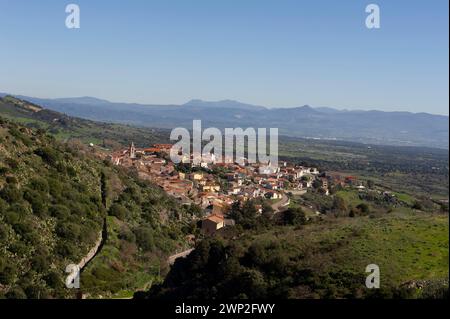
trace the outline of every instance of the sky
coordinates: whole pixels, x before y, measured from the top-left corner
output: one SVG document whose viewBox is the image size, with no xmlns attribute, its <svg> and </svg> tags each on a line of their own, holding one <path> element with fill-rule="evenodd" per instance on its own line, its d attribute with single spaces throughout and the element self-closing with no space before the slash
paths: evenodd
<svg viewBox="0 0 450 319">
<path fill-rule="evenodd" d="M 192 99 L 215 100 L 229 99 L 272 107 L 291 107 L 304 105 L 333 107 L 341 109 L 375 109 L 387 111 L 425 112 L 448 115 L 449 95 L 448 0 L 379 0 L 315 1 L 285 0 L 83 0 L 0 0 L 0 92 L 47 98 L 85 96 L 93 96 L 119 102 L 134 102 L 150 104 L 182 104 Z M 65 6 L 71 3 L 79 4 L 81 29 L 67 29 L 65 23 L 66 17 Z M 366 5 L 374 3 L 380 7 L 381 28 L 366 29 Z"/>
</svg>

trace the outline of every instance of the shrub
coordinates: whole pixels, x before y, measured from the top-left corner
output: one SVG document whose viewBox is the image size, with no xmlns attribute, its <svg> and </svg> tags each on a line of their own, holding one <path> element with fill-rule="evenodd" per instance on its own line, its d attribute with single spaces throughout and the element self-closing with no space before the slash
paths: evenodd
<svg viewBox="0 0 450 319">
<path fill-rule="evenodd" d="M 31 261 L 31 265 L 33 270 L 40 273 L 44 272 L 48 270 L 50 265 L 48 260 L 49 260 L 48 256 L 47 256 L 43 254 L 37 254 Z"/>
<path fill-rule="evenodd" d="M 0 192 L 0 197 L 6 201 L 11 204 L 15 203 L 22 199 L 22 193 L 16 186 L 11 184 L 7 184 Z"/>
<path fill-rule="evenodd" d="M 79 238 L 81 231 L 80 226 L 76 224 L 72 223 L 61 223 L 57 225 L 56 230 L 57 235 L 61 237 L 62 238 L 72 240 L 76 240 Z"/>
<path fill-rule="evenodd" d="M 35 152 L 35 154 L 41 157 L 43 161 L 52 166 L 56 166 L 57 162 L 61 160 L 60 155 L 55 149 L 48 147 L 41 147 L 43 148 L 38 148 Z"/>
<path fill-rule="evenodd" d="M 8 235 L 8 230 L 6 225 L 0 223 L 0 242 L 2 242 L 6 240 Z"/>
<path fill-rule="evenodd" d="M 122 227 L 118 236 L 119 239 L 127 241 L 132 243 L 136 242 L 136 237 L 134 233 L 132 231 L 125 227 Z"/>
<path fill-rule="evenodd" d="M 43 217 L 47 214 L 46 198 L 45 197 L 42 193 L 30 189 L 26 189 L 24 193 L 24 199 L 28 201 L 30 204 L 35 215 Z"/>
<path fill-rule="evenodd" d="M 13 281 L 15 277 L 17 271 L 16 270 L 12 265 L 4 265 L 4 266 L 0 268 L 0 283 L 7 285 L 11 284 Z"/>
<path fill-rule="evenodd" d="M 9 206 L 7 202 L 1 198 L 0 199 L 0 214 L 6 212 Z"/>
<path fill-rule="evenodd" d="M 9 250 L 11 252 L 15 254 L 22 255 L 26 254 L 28 249 L 26 244 L 21 241 L 17 241 L 10 245 Z"/>
<path fill-rule="evenodd" d="M 49 191 L 49 185 L 46 179 L 38 177 L 34 178 L 30 181 L 29 186 L 32 190 L 39 191 L 44 193 L 48 193 Z"/>
<path fill-rule="evenodd" d="M 11 211 L 6 211 L 8 212 L 4 213 L 4 219 L 8 224 L 13 225 L 19 222 L 20 218 L 20 215 L 15 212 Z"/>
<path fill-rule="evenodd" d="M 111 207 L 109 213 L 109 215 L 114 216 L 121 220 L 123 220 L 126 218 L 127 214 L 127 209 L 121 205 L 116 203 L 114 203 Z"/>
<path fill-rule="evenodd" d="M 44 279 L 48 286 L 54 289 L 59 289 L 63 287 L 63 280 L 59 273 L 58 273 L 54 271 L 50 271 L 44 278 Z"/>
<path fill-rule="evenodd" d="M 154 247 L 154 240 L 152 231 L 149 228 L 145 227 L 137 227 L 139 228 L 135 229 L 134 233 L 136 237 L 136 241 L 140 248 L 141 248 L 145 251 L 147 251 Z"/>
<path fill-rule="evenodd" d="M 355 207 L 360 211 L 360 212 L 365 214 L 369 213 L 369 207 L 368 205 L 364 203 L 360 203 L 360 204 Z"/>
<path fill-rule="evenodd" d="M 70 214 L 70 209 L 63 205 L 55 205 L 51 207 L 50 207 L 49 211 L 51 216 L 63 220 L 67 218 Z"/>
<path fill-rule="evenodd" d="M 68 242 L 60 242 L 56 247 L 56 252 L 61 256 L 67 258 L 72 258 L 76 256 L 77 248 L 72 244 Z"/>
<path fill-rule="evenodd" d="M 20 287 L 17 286 L 11 289 L 10 290 L 6 295 L 6 298 L 11 299 L 26 299 L 27 297 L 25 293 L 21 287 Z"/>
</svg>

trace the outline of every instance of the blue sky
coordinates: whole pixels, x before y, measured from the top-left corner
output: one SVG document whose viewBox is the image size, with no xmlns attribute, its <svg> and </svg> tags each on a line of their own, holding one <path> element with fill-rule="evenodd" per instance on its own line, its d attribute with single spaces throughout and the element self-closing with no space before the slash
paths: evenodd
<svg viewBox="0 0 450 319">
<path fill-rule="evenodd" d="M 163 104 L 182 103 L 194 98 L 209 100 L 234 99 L 249 103 L 271 106 L 299 106 L 304 104 L 352 109 L 375 109 L 448 114 L 449 95 L 448 34 L 448 0 L 347 1 L 251 0 L 155 0 L 110 1 L 88 0 L 56 1 L 0 0 L 0 91 L 42 97 L 94 96 L 115 101 Z M 81 29 L 72 30 L 65 28 L 65 6 L 70 3 L 79 4 L 81 11 Z M 381 29 L 370 30 L 365 27 L 365 7 L 370 3 L 379 4 L 381 11 Z"/>
</svg>

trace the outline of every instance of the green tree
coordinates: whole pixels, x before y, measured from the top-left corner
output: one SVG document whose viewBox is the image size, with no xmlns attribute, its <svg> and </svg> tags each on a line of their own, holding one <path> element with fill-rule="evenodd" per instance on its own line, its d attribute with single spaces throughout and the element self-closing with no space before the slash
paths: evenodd
<svg viewBox="0 0 450 319">
<path fill-rule="evenodd" d="M 304 212 L 300 207 L 296 207 L 294 208 L 290 208 L 283 213 L 283 220 L 286 225 L 304 225 L 306 222 L 306 217 Z"/>
</svg>

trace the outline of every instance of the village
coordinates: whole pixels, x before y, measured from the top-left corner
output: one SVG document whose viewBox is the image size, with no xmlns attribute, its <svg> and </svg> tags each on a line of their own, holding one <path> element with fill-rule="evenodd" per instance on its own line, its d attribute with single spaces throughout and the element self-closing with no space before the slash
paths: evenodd
<svg viewBox="0 0 450 319">
<path fill-rule="evenodd" d="M 209 235 L 228 225 L 233 225 L 234 221 L 227 218 L 226 213 L 228 208 L 236 201 L 243 202 L 254 199 L 264 200 L 269 202 L 275 213 L 282 211 L 291 203 L 288 194 L 302 195 L 312 188 L 318 189 L 321 194 L 328 197 L 330 183 L 351 183 L 352 176 L 342 180 L 340 176 L 328 175 L 324 172 L 320 172 L 316 167 L 306 167 L 282 161 L 281 165 L 272 167 L 270 162 L 263 164 L 259 163 L 249 164 L 245 160 L 243 164 L 239 164 L 231 159 L 227 159 L 223 162 L 216 162 L 213 157 L 211 161 L 196 165 L 189 159 L 182 164 L 174 164 L 170 159 L 171 144 L 156 144 L 149 148 L 136 148 L 132 142 L 128 148 L 112 153 L 108 159 L 115 165 L 135 169 L 141 179 L 150 181 L 160 187 L 168 194 L 174 197 L 182 204 L 189 205 L 194 204 L 199 206 L 202 210 L 202 229 L 205 234 Z M 258 214 L 262 214 L 262 205 L 257 205 Z M 358 188 L 365 188 L 359 184 Z"/>
</svg>

